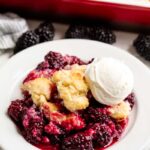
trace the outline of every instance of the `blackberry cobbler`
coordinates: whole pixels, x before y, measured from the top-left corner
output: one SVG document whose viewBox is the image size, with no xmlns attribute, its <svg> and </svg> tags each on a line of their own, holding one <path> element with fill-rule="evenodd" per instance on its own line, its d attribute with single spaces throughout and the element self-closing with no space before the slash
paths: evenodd
<svg viewBox="0 0 150 150">
<path fill-rule="evenodd" d="M 36 69 L 30 72 L 24 80 L 21 86 L 21 90 L 24 98 L 12 101 L 8 109 L 8 114 L 15 123 L 26 140 L 32 144 L 44 150 L 85 150 L 104 149 L 119 140 L 128 122 L 128 116 L 133 107 L 135 97 L 132 91 L 133 86 L 131 71 L 124 65 L 119 71 L 115 69 L 119 66 L 117 63 L 122 63 L 111 58 L 93 59 L 89 61 L 84 61 L 77 57 L 66 55 L 64 56 L 59 53 L 50 51 L 45 57 L 44 61 L 39 64 Z"/>
</svg>

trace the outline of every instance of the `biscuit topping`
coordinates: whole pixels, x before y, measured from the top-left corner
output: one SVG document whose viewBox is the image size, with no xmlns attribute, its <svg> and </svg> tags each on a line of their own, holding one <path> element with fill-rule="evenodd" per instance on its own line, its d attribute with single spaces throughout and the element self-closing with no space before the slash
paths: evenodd
<svg viewBox="0 0 150 150">
<path fill-rule="evenodd" d="M 73 65 L 75 66 L 72 66 L 71 70 L 62 70 L 55 72 L 52 78 L 52 80 L 57 86 L 58 91 L 60 96 L 63 100 L 64 101 L 64 105 L 68 110 L 73 111 L 84 109 L 89 106 L 89 102 L 86 96 L 86 95 L 88 91 L 88 87 L 84 78 L 84 74 L 85 72 L 86 66 L 82 65 L 84 66 Z"/>
<path fill-rule="evenodd" d="M 36 78 L 35 80 L 31 80 L 27 82 L 25 82 L 22 86 L 22 90 L 28 91 L 32 98 L 34 103 L 38 106 L 39 106 L 45 102 L 49 99 L 50 99 L 51 89 L 52 82 L 49 79 L 45 78 Z"/>
</svg>

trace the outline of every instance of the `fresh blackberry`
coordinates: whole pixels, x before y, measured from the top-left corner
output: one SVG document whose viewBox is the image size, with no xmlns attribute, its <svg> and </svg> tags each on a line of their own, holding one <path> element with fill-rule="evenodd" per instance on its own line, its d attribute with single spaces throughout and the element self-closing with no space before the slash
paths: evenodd
<svg viewBox="0 0 150 150">
<path fill-rule="evenodd" d="M 115 42 L 116 41 L 116 37 L 114 33 L 109 29 L 105 28 L 102 26 L 86 25 L 87 26 L 83 25 L 70 25 L 70 26 L 66 32 L 65 35 L 66 38 L 82 38 L 96 40 L 111 44 Z"/>
<path fill-rule="evenodd" d="M 54 31 L 55 31 L 53 26 L 51 22 L 46 21 L 46 22 L 41 23 L 37 29 L 35 31 L 36 34 L 39 35 L 40 39 L 40 42 L 51 41 L 53 39 L 54 35 Z"/>
<path fill-rule="evenodd" d="M 64 58 L 61 54 L 56 52 L 51 51 L 45 56 L 45 60 L 48 61 L 49 65 L 49 68 L 52 69 L 60 69 L 64 68 L 64 67 L 67 63 Z"/>
<path fill-rule="evenodd" d="M 28 31 L 24 33 L 18 40 L 16 44 L 16 47 L 14 49 L 14 54 L 18 53 L 19 52 L 24 49 L 39 43 L 40 40 L 38 35 L 33 31 Z"/>
<path fill-rule="evenodd" d="M 150 35 L 144 34 L 139 34 L 137 38 L 135 40 L 133 44 L 136 49 L 137 53 L 143 57 L 147 60 L 150 61 Z"/>
<path fill-rule="evenodd" d="M 88 38 L 88 33 L 86 33 L 86 29 L 85 26 L 81 25 L 70 25 L 68 29 L 65 34 L 65 38 Z"/>
<path fill-rule="evenodd" d="M 110 44 L 112 44 L 116 42 L 116 37 L 114 33 L 109 29 L 105 28 L 102 26 L 93 26 L 89 36 L 90 36 L 91 39 L 103 42 Z"/>
<path fill-rule="evenodd" d="M 91 137 L 86 135 L 83 133 L 77 133 L 77 134 L 70 136 L 64 139 L 64 141 L 62 143 L 62 150 L 94 150 L 93 147 Z"/>
<path fill-rule="evenodd" d="M 23 105 L 23 101 L 21 100 L 14 100 L 16 101 L 12 101 L 8 109 L 8 114 L 12 119 L 16 121 L 20 121 L 21 113 L 22 115 Z"/>
<path fill-rule="evenodd" d="M 92 129 L 96 132 L 93 134 L 93 144 L 96 148 L 97 146 L 100 147 L 105 147 L 109 145 L 113 140 L 112 136 L 112 132 L 109 126 L 105 125 L 107 124 L 96 123 L 96 125 L 95 123 L 91 129 Z"/>
<path fill-rule="evenodd" d="M 110 118 L 107 114 L 106 110 L 102 108 L 95 108 L 89 107 L 85 112 L 84 117 L 87 122 L 104 123 L 109 122 Z"/>
<path fill-rule="evenodd" d="M 126 99 L 125 97 L 125 101 L 128 101 L 130 105 L 131 108 L 133 108 L 135 101 L 135 95 L 136 94 L 132 93 L 128 95 Z"/>
</svg>

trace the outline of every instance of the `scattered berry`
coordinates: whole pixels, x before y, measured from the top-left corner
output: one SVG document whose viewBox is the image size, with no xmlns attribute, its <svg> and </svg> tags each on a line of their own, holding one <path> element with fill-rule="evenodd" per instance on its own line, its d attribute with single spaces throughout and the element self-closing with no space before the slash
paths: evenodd
<svg viewBox="0 0 150 150">
<path fill-rule="evenodd" d="M 136 39 L 133 44 L 136 49 L 137 53 L 143 57 L 147 60 L 150 61 L 150 35 L 139 34 L 139 35 Z"/>
<path fill-rule="evenodd" d="M 42 23 L 41 23 L 37 29 L 35 31 L 36 34 L 39 35 L 40 39 L 40 42 L 51 41 L 53 39 L 54 35 L 54 28 L 51 22 L 44 22 Z"/>
<path fill-rule="evenodd" d="M 16 46 L 14 50 L 14 54 L 18 53 L 19 52 L 24 49 L 39 43 L 39 39 L 40 40 L 38 35 L 33 31 L 28 31 L 24 33 L 18 40 L 16 44 Z"/>
<path fill-rule="evenodd" d="M 91 139 L 91 137 L 86 135 L 83 133 L 80 133 L 73 135 L 66 138 L 64 140 L 62 143 L 62 150 L 94 150 L 93 147 Z"/>
<path fill-rule="evenodd" d="M 88 38 L 86 32 L 85 27 L 82 25 L 70 25 L 70 26 L 66 32 L 65 34 L 65 38 Z"/>
<path fill-rule="evenodd" d="M 89 26 L 81 25 L 70 25 L 70 26 L 66 32 L 65 37 L 68 38 L 82 38 L 95 40 L 100 41 L 107 43 L 112 44 L 116 41 L 116 37 L 114 33 L 109 29 L 102 27 L 104 26 L 100 26 L 88 25 Z"/>
<path fill-rule="evenodd" d="M 116 42 L 116 37 L 114 33 L 109 29 L 105 28 L 101 26 L 93 26 L 92 30 L 90 34 L 91 39 L 103 42 L 110 44 L 112 44 Z"/>
</svg>

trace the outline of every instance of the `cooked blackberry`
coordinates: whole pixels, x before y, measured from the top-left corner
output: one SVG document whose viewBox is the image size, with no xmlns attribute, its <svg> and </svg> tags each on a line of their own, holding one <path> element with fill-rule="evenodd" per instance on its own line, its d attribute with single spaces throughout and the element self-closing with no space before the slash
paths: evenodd
<svg viewBox="0 0 150 150">
<path fill-rule="evenodd" d="M 59 135 L 64 133 L 56 124 L 51 121 L 52 122 L 48 122 L 50 123 L 44 127 L 44 130 L 47 134 L 52 135 Z"/>
<path fill-rule="evenodd" d="M 49 68 L 52 69 L 63 69 L 64 67 L 67 63 L 61 54 L 56 52 L 51 51 L 45 56 L 45 60 L 48 61 L 49 65 Z"/>
<path fill-rule="evenodd" d="M 65 139 L 66 135 L 66 134 L 64 129 L 57 125 L 51 122 L 47 125 L 46 125 L 44 129 L 46 134 L 49 139 L 52 145 L 53 144 L 54 145 L 61 144 L 61 143 L 64 137 Z"/>
<path fill-rule="evenodd" d="M 39 35 L 40 39 L 40 42 L 51 41 L 53 39 L 55 30 L 54 29 L 54 28 L 51 22 L 46 21 L 46 22 L 41 23 L 37 29 L 35 31 L 36 34 Z"/>
<path fill-rule="evenodd" d="M 24 106 L 28 107 L 28 108 L 32 106 L 33 104 L 33 102 L 31 96 L 23 100 Z"/>
<path fill-rule="evenodd" d="M 51 144 L 54 145 L 60 145 L 62 142 L 65 136 L 64 134 L 56 135 L 52 134 L 54 135 L 49 135 L 48 137 L 50 141 Z"/>
<path fill-rule="evenodd" d="M 136 49 L 137 53 L 143 57 L 147 60 L 150 61 L 150 35 L 144 34 L 139 34 L 137 38 L 136 39 L 133 44 Z"/>
<path fill-rule="evenodd" d="M 121 134 L 122 134 L 123 130 L 123 127 L 118 123 L 116 123 L 115 128 L 116 128 L 115 132 L 117 133 L 114 134 L 114 138 L 118 140 L 119 139 Z"/>
<path fill-rule="evenodd" d="M 97 108 L 103 108 L 107 106 L 105 105 L 104 105 L 95 100 L 95 99 L 92 94 L 91 91 L 88 91 L 87 95 L 87 99 L 88 98 L 90 102 L 89 107 L 92 106 L 90 107 Z"/>
<path fill-rule="evenodd" d="M 14 54 L 18 53 L 19 52 L 24 49 L 39 43 L 40 40 L 38 35 L 33 31 L 28 31 L 24 33 L 18 40 L 16 44 L 16 47 L 14 49 Z"/>
<path fill-rule="evenodd" d="M 88 38 L 88 33 L 86 31 L 86 27 L 82 25 L 70 25 L 70 26 L 66 32 L 65 34 L 65 38 Z"/>
<path fill-rule="evenodd" d="M 93 147 L 91 139 L 91 137 L 86 135 L 83 133 L 77 133 L 77 134 L 70 136 L 64 139 L 64 141 L 62 143 L 62 150 L 94 150 Z"/>
<path fill-rule="evenodd" d="M 136 94 L 132 93 L 131 94 L 130 93 L 126 99 L 125 97 L 125 101 L 128 101 L 132 110 L 133 107 L 135 102 L 135 95 Z"/>
<path fill-rule="evenodd" d="M 12 101 L 11 104 L 8 109 L 8 114 L 12 119 L 16 121 L 20 121 L 21 113 L 22 115 L 23 105 L 23 101 L 21 100 L 14 100 L 16 101 Z"/>
<path fill-rule="evenodd" d="M 102 26 L 93 26 L 89 36 L 90 36 L 91 39 L 103 42 L 110 44 L 112 44 L 116 42 L 116 37 L 114 33 L 109 29 L 105 28 Z"/>
<path fill-rule="evenodd" d="M 93 142 L 94 146 L 99 147 L 105 147 L 109 145 L 112 141 L 113 140 L 112 136 L 112 132 L 110 128 L 105 124 L 98 123 L 94 124 L 92 128 L 95 132 L 93 135 Z"/>
<path fill-rule="evenodd" d="M 95 122 L 102 123 L 109 122 L 110 118 L 107 114 L 108 113 L 104 110 L 106 109 L 100 108 L 95 108 L 89 107 L 85 112 L 84 117 L 87 122 L 93 122 L 97 123 Z"/>
<path fill-rule="evenodd" d="M 66 55 L 65 57 L 64 55 L 64 58 L 66 61 L 68 65 L 72 65 L 76 64 L 81 65 L 85 65 L 89 63 L 90 62 L 85 62 L 79 58 L 75 56 Z"/>
<path fill-rule="evenodd" d="M 49 65 L 48 61 L 44 61 L 39 64 L 38 65 L 36 68 L 38 70 L 42 70 L 49 69 Z"/>
<path fill-rule="evenodd" d="M 37 107 L 33 105 L 33 106 L 28 109 L 24 109 L 24 112 L 22 114 L 22 125 L 24 129 L 23 136 L 24 134 L 25 139 L 31 143 L 32 143 L 36 144 L 41 142 L 42 140 L 42 135 L 44 128 L 44 124 L 45 124 L 44 122 L 43 115 Z"/>
</svg>

